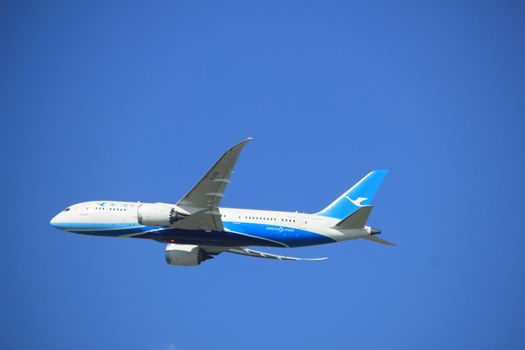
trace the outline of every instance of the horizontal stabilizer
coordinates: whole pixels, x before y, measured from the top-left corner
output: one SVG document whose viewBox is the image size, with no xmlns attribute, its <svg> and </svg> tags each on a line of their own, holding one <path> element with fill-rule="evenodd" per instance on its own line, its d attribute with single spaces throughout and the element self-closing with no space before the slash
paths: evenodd
<svg viewBox="0 0 525 350">
<path fill-rule="evenodd" d="M 360 237 L 360 238 L 372 241 L 383 244 L 393 246 L 397 245 L 393 243 L 386 240 L 380 238 L 376 236 L 370 235 L 371 236 L 366 236 Z"/>
<path fill-rule="evenodd" d="M 315 258 L 301 258 L 284 256 L 273 254 L 258 251 L 245 248 L 231 248 L 224 251 L 227 252 L 243 255 L 255 257 L 271 259 L 286 260 L 308 260 L 312 261 L 323 260 L 327 259 L 327 257 Z"/>
<path fill-rule="evenodd" d="M 372 209 L 372 206 L 363 206 L 336 224 L 335 227 L 338 229 L 360 229 L 365 226 Z"/>
</svg>

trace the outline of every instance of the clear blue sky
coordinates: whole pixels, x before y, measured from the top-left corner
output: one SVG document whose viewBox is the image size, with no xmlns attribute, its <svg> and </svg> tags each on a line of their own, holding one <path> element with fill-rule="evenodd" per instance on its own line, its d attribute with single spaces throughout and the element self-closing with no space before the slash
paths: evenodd
<svg viewBox="0 0 525 350">
<path fill-rule="evenodd" d="M 180 1 L 108 2 L 4 1 L 0 6 L 1 207 L 3 228 L 0 237 L 0 349 L 134 349 L 138 350 L 259 349 L 525 349 L 525 231 L 523 227 L 525 72 L 525 6 L 517 1 L 359 1 Z M 372 169 L 387 168 L 391 171 L 377 196 L 370 223 L 383 229 L 383 237 L 399 244 L 394 248 L 361 241 L 274 252 L 305 256 L 330 256 L 325 262 L 277 262 L 225 254 L 196 268 L 171 267 L 164 262 L 164 246 L 151 241 L 88 237 L 56 231 L 47 222 L 56 213 L 74 202 L 102 199 L 176 202 L 228 147 L 251 135 L 255 139 L 243 152 L 223 206 L 315 212 Z"/>
</svg>

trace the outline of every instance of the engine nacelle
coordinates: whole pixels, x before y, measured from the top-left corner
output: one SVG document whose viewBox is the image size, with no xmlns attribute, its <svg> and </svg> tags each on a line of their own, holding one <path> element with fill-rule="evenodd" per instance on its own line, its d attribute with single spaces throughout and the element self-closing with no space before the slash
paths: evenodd
<svg viewBox="0 0 525 350">
<path fill-rule="evenodd" d="M 179 211 L 173 206 L 167 204 L 159 203 L 143 203 L 138 207 L 137 212 L 137 217 L 139 224 L 147 226 L 167 226 L 172 225 L 179 220 L 183 219 L 189 215 Z"/>
<path fill-rule="evenodd" d="M 196 245 L 174 244 L 168 244 L 166 247 L 166 262 L 171 265 L 188 266 L 194 266 L 198 265 L 203 261 L 213 257 L 208 254 L 200 247 Z"/>
</svg>

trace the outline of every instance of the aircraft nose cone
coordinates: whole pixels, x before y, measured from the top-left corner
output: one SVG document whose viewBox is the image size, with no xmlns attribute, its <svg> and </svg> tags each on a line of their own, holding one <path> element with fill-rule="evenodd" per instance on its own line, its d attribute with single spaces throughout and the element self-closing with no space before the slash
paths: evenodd
<svg viewBox="0 0 525 350">
<path fill-rule="evenodd" d="M 60 226 L 59 215 L 61 214 L 59 214 L 55 216 L 50 220 L 50 225 L 54 227 L 55 228 L 59 229 L 61 228 Z"/>
</svg>

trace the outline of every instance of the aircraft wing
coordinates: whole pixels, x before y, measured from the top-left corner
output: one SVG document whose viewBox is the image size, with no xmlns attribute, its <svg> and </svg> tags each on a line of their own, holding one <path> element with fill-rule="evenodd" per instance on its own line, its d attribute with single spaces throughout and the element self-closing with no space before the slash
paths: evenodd
<svg viewBox="0 0 525 350">
<path fill-rule="evenodd" d="M 314 261 L 327 259 L 327 257 L 315 258 L 301 258 L 284 256 L 273 254 L 258 251 L 245 248 L 231 248 L 224 251 L 226 252 L 243 255 L 255 257 L 271 259 L 286 260 L 309 260 Z"/>
<path fill-rule="evenodd" d="M 227 150 L 223 155 L 211 168 L 201 180 L 194 186 L 192 190 L 183 197 L 177 204 L 180 207 L 192 214 L 207 209 L 212 210 L 218 207 L 223 196 L 233 170 L 239 156 L 243 148 L 252 138 L 247 139 Z"/>
</svg>

